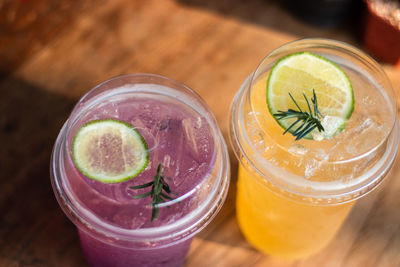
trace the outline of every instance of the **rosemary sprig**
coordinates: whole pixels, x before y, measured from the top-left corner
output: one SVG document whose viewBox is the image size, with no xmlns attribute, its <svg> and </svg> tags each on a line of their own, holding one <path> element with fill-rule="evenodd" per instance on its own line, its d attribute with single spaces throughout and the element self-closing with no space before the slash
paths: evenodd
<svg viewBox="0 0 400 267">
<path fill-rule="evenodd" d="M 168 200 L 173 200 L 173 198 L 167 194 L 172 194 L 169 186 L 165 180 L 161 173 L 162 169 L 162 164 L 160 163 L 157 168 L 157 173 L 154 177 L 154 180 L 148 183 L 136 186 L 129 187 L 132 190 L 145 188 L 151 186 L 151 191 L 139 195 L 133 196 L 134 199 L 138 199 L 145 198 L 151 196 L 153 200 L 151 204 L 152 206 L 152 214 L 151 221 L 152 221 L 158 218 L 159 212 L 158 204 L 165 202 Z M 164 194 L 163 189 L 165 192 Z"/>
<path fill-rule="evenodd" d="M 298 110 L 289 109 L 285 111 L 278 110 L 278 112 L 273 114 L 277 120 L 283 120 L 287 119 L 296 118 L 298 119 L 290 125 L 284 132 L 283 134 L 285 134 L 296 125 L 301 122 L 300 126 L 297 127 L 291 134 L 296 137 L 296 141 L 304 137 L 316 128 L 317 128 L 319 132 L 325 131 L 323 127 L 320 120 L 323 116 L 318 108 L 318 103 L 316 94 L 313 88 L 313 96 L 311 100 L 313 107 L 312 109 L 307 96 L 303 93 L 305 99 L 308 107 L 308 111 L 303 111 L 289 92 L 290 97 L 296 106 L 297 106 Z"/>
</svg>

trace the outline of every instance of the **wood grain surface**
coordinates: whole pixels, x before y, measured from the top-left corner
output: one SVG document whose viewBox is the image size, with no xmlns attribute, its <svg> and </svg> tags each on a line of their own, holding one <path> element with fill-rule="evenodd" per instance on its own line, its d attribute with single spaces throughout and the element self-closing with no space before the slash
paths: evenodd
<svg viewBox="0 0 400 267">
<path fill-rule="evenodd" d="M 228 112 L 232 98 L 242 83 L 267 53 L 288 41 L 306 37 L 325 37 L 344 41 L 364 49 L 359 39 L 363 28 L 320 29 L 302 23 L 290 15 L 275 1 L 251 0 L 247 1 L 143 0 L 71 0 L 0 0 L 0 141 L 0 266 L 86 266 L 74 227 L 60 209 L 52 193 L 48 170 L 50 153 L 57 134 L 75 102 L 94 85 L 113 76 L 130 73 L 146 72 L 161 74 L 185 83 L 198 92 L 212 109 L 223 132 L 227 138 Z M 232 182 L 226 203 L 214 221 L 195 238 L 185 266 L 305 266 L 400 266 L 400 214 L 399 207 L 400 181 L 399 158 L 395 163 L 393 170 L 382 187 L 358 202 L 339 234 L 323 251 L 305 260 L 290 262 L 276 260 L 258 252 L 249 245 L 240 233 L 235 217 L 235 199 L 237 162 L 231 150 Z M 397 95 L 400 96 L 400 70 L 386 64 L 384 68 L 392 82 Z"/>
</svg>

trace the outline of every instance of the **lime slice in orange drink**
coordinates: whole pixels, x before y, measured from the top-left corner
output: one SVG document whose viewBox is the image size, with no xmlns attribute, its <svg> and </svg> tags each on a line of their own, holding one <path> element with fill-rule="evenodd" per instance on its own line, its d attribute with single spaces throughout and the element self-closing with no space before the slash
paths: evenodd
<svg viewBox="0 0 400 267">
<path fill-rule="evenodd" d="M 147 144 L 141 134 L 131 125 L 125 122 L 113 119 L 106 119 L 91 121 L 82 126 L 78 131 L 73 140 L 72 147 L 72 157 L 76 166 L 86 177 L 106 183 L 116 183 L 128 180 L 136 176 L 146 168 L 149 160 L 149 154 Z"/>
<path fill-rule="evenodd" d="M 308 52 L 301 52 L 288 55 L 280 59 L 275 63 L 270 72 L 267 83 L 267 102 L 269 110 L 276 120 L 285 130 L 289 128 L 289 132 L 294 133 L 297 127 L 288 128 L 296 121 L 296 118 L 283 119 L 278 119 L 276 115 L 279 111 L 285 111 L 290 109 L 297 110 L 309 111 L 308 103 L 305 98 L 312 99 L 314 90 L 316 96 L 319 110 L 321 114 L 320 120 L 324 130 L 320 134 L 324 138 L 330 138 L 337 134 L 344 129 L 346 121 L 352 114 L 354 107 L 354 97 L 351 83 L 347 75 L 337 64 L 330 60 L 319 55 Z M 320 131 L 316 128 L 303 137 L 307 139 L 312 139 Z"/>
</svg>

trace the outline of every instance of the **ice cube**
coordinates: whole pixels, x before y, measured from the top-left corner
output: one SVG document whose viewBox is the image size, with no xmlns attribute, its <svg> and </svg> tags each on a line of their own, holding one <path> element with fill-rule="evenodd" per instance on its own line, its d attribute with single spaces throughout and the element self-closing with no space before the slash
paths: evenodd
<svg viewBox="0 0 400 267">
<path fill-rule="evenodd" d="M 168 154 L 164 156 L 163 165 L 164 168 L 169 168 L 171 159 L 170 154 L 169 156 Z"/>
<path fill-rule="evenodd" d="M 178 119 L 166 118 L 167 119 L 163 119 L 159 122 L 158 127 L 160 131 L 175 130 L 179 130 L 181 127 L 181 123 Z"/>
<path fill-rule="evenodd" d="M 336 134 L 337 130 L 343 125 L 344 121 L 344 119 L 336 116 L 325 116 L 322 121 L 321 124 L 323 126 L 324 130 L 322 133 L 325 138 L 329 138 Z"/>
<path fill-rule="evenodd" d="M 314 174 L 317 169 L 321 166 L 321 162 L 314 159 L 308 159 L 305 164 L 305 169 L 304 174 L 306 179 L 310 179 Z"/>
<path fill-rule="evenodd" d="M 320 132 L 313 132 L 311 133 L 313 140 L 318 141 L 322 141 L 324 138 L 323 134 Z"/>
<path fill-rule="evenodd" d="M 196 137 L 194 133 L 194 129 L 192 121 L 190 118 L 187 118 L 182 120 L 182 124 L 184 132 L 186 139 L 188 142 L 191 149 L 194 153 L 193 157 L 197 157 L 198 155 L 198 147 Z"/>
<path fill-rule="evenodd" d="M 299 144 L 295 144 L 291 146 L 290 145 L 289 151 L 288 149 L 289 153 L 299 156 L 305 155 L 308 151 L 309 150 L 305 147 Z"/>
<path fill-rule="evenodd" d="M 313 150 L 314 157 L 318 160 L 323 161 L 327 161 L 329 158 L 329 154 L 323 149 L 318 149 L 318 148 Z"/>
<path fill-rule="evenodd" d="M 191 181 L 195 181 L 196 177 L 195 178 L 196 174 L 202 171 L 202 167 L 194 160 L 190 160 L 190 158 L 184 158 L 180 159 L 180 164 L 178 164 L 177 169 L 179 171 L 176 176 L 172 178 L 174 186 L 178 188 L 178 187 L 181 188 L 181 186 L 185 181 L 188 185 Z M 199 179 L 199 177 L 196 178 Z"/>
<path fill-rule="evenodd" d="M 347 132 L 347 137 L 346 139 L 349 145 L 347 146 L 346 147 L 346 152 L 352 155 L 355 155 L 367 149 L 371 146 L 371 141 L 372 143 L 375 139 L 371 134 L 373 130 L 376 126 L 374 122 L 369 118 L 366 118 L 363 122 L 362 124 L 357 127 L 354 128 Z M 372 138 L 364 138 L 366 137 L 368 132 L 370 132 L 369 136 Z M 379 131 L 377 134 L 379 135 Z"/>
</svg>

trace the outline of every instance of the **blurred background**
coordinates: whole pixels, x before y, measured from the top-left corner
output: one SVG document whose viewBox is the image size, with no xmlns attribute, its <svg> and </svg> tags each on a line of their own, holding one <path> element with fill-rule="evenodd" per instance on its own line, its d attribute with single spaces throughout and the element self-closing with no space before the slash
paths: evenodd
<svg viewBox="0 0 400 267">
<path fill-rule="evenodd" d="M 232 98 L 246 78 L 269 52 L 287 42 L 306 37 L 323 37 L 347 42 L 363 50 L 378 60 L 384 67 L 399 97 L 400 90 L 400 1 L 324 0 L 283 1 L 271 0 L 5 0 L 0 0 L 0 219 L 0 266 L 85 266 L 74 227 L 63 214 L 53 195 L 49 179 L 49 164 L 51 149 L 59 130 L 77 100 L 96 84 L 116 75 L 141 72 L 157 73 L 185 83 L 198 92 L 212 109 L 223 132 L 227 138 L 228 112 Z M 186 266 L 400 266 L 400 215 L 397 208 L 400 188 L 398 159 L 387 185 L 357 205 L 337 238 L 321 253 L 301 262 L 279 262 L 259 253 L 247 244 L 237 227 L 234 204 L 237 161 L 230 149 L 232 168 L 232 184 L 225 206 L 214 221 L 194 242 Z"/>
</svg>

